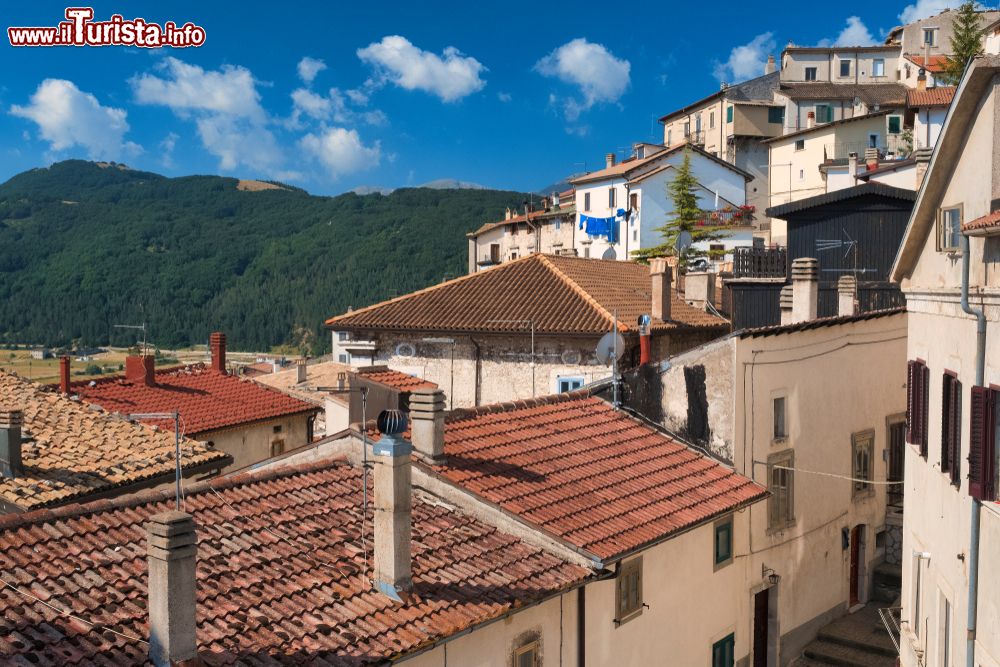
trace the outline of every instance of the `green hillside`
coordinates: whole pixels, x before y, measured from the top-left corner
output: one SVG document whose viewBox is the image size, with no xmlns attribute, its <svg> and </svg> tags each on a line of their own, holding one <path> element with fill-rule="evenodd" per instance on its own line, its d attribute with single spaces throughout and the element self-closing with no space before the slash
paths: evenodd
<svg viewBox="0 0 1000 667">
<path fill-rule="evenodd" d="M 265 349 L 277 344 L 306 345 L 315 353 L 330 348 L 321 323 L 327 317 L 465 273 L 468 232 L 526 197 L 518 193 L 486 190 L 399 189 L 389 194 L 314 196 L 294 187 L 256 191 L 238 190 L 237 179 L 211 176 L 171 178 L 106 164 L 68 161 L 19 174 L 0 186 L 0 341 L 62 345 L 76 340 L 86 344 L 128 344 L 136 335 L 112 328 L 114 324 L 147 322 L 151 342 L 169 347 L 206 342 L 209 331 L 224 330 L 235 349 Z"/>
</svg>

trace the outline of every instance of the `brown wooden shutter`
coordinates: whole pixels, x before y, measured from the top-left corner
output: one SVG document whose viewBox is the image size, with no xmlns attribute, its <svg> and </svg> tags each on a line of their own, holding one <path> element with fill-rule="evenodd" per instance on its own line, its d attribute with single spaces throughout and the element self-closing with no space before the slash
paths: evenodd
<svg viewBox="0 0 1000 667">
<path fill-rule="evenodd" d="M 996 476 L 995 463 L 994 405 L 995 393 L 987 388 L 974 386 L 971 393 L 970 418 L 969 471 L 969 493 L 972 497 L 985 501 L 995 500 L 996 496 L 995 480 Z"/>
<path fill-rule="evenodd" d="M 957 486 L 961 486 L 960 441 L 961 433 L 960 429 L 962 384 L 955 376 L 951 378 L 950 414 L 950 447 L 949 451 L 950 459 L 951 481 Z"/>
<path fill-rule="evenodd" d="M 920 403 L 920 451 L 922 456 L 926 458 L 928 455 L 928 428 L 929 406 L 929 370 L 925 365 L 921 364 L 920 370 L 921 374 L 921 381 L 920 386 L 921 390 Z"/>
<path fill-rule="evenodd" d="M 947 472 L 951 471 L 951 456 L 953 449 L 952 443 L 953 421 L 952 406 L 953 378 L 946 372 L 942 377 L 941 422 L 940 455 L 941 472 Z"/>
<path fill-rule="evenodd" d="M 906 442 L 913 444 L 917 443 L 915 421 L 916 413 L 915 409 L 916 405 L 916 377 L 917 361 L 910 360 L 907 364 L 907 398 L 906 421 Z"/>
</svg>

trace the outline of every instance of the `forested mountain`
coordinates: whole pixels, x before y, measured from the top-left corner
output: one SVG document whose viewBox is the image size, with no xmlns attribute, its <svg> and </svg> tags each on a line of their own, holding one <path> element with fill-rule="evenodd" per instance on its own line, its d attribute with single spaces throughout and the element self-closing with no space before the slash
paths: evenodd
<svg viewBox="0 0 1000 667">
<path fill-rule="evenodd" d="M 106 163 L 67 161 L 25 172 L 0 185 L 0 341 L 61 345 L 75 340 L 87 344 L 127 344 L 136 340 L 135 333 L 114 329 L 112 325 L 147 323 L 150 341 L 168 347 L 206 342 L 209 331 L 225 330 L 234 349 L 265 349 L 278 344 L 305 345 L 315 353 L 330 348 L 322 323 L 327 317 L 465 273 L 467 250 L 465 234 L 527 198 L 523 194 L 491 190 L 410 188 L 388 194 L 313 196 L 300 189 L 212 176 L 170 178 Z"/>
</svg>

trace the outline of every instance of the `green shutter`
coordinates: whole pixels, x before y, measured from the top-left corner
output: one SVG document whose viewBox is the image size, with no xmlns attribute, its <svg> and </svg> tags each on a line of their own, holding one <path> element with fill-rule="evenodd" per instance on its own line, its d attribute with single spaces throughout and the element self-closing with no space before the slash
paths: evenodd
<svg viewBox="0 0 1000 667">
<path fill-rule="evenodd" d="M 731 634 L 712 645 L 712 667 L 733 667 L 735 660 L 735 634 Z"/>
<path fill-rule="evenodd" d="M 901 116 L 888 116 L 888 130 L 889 134 L 899 134 L 901 130 Z"/>
<path fill-rule="evenodd" d="M 726 112 L 726 119 L 727 123 L 733 122 L 734 113 L 732 105 L 728 105 Z"/>
</svg>

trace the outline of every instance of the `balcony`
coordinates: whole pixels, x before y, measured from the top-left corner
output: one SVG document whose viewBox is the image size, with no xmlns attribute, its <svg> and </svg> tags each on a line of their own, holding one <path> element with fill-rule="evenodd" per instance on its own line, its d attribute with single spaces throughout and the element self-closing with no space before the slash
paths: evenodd
<svg viewBox="0 0 1000 667">
<path fill-rule="evenodd" d="M 690 131 L 685 134 L 685 142 L 701 147 L 705 146 L 706 134 L 704 130 L 697 130 L 695 131 Z"/>
<path fill-rule="evenodd" d="M 787 249 L 782 247 L 770 248 L 736 247 L 733 251 L 733 278 L 768 279 L 782 279 L 786 277 L 788 260 Z"/>
</svg>

